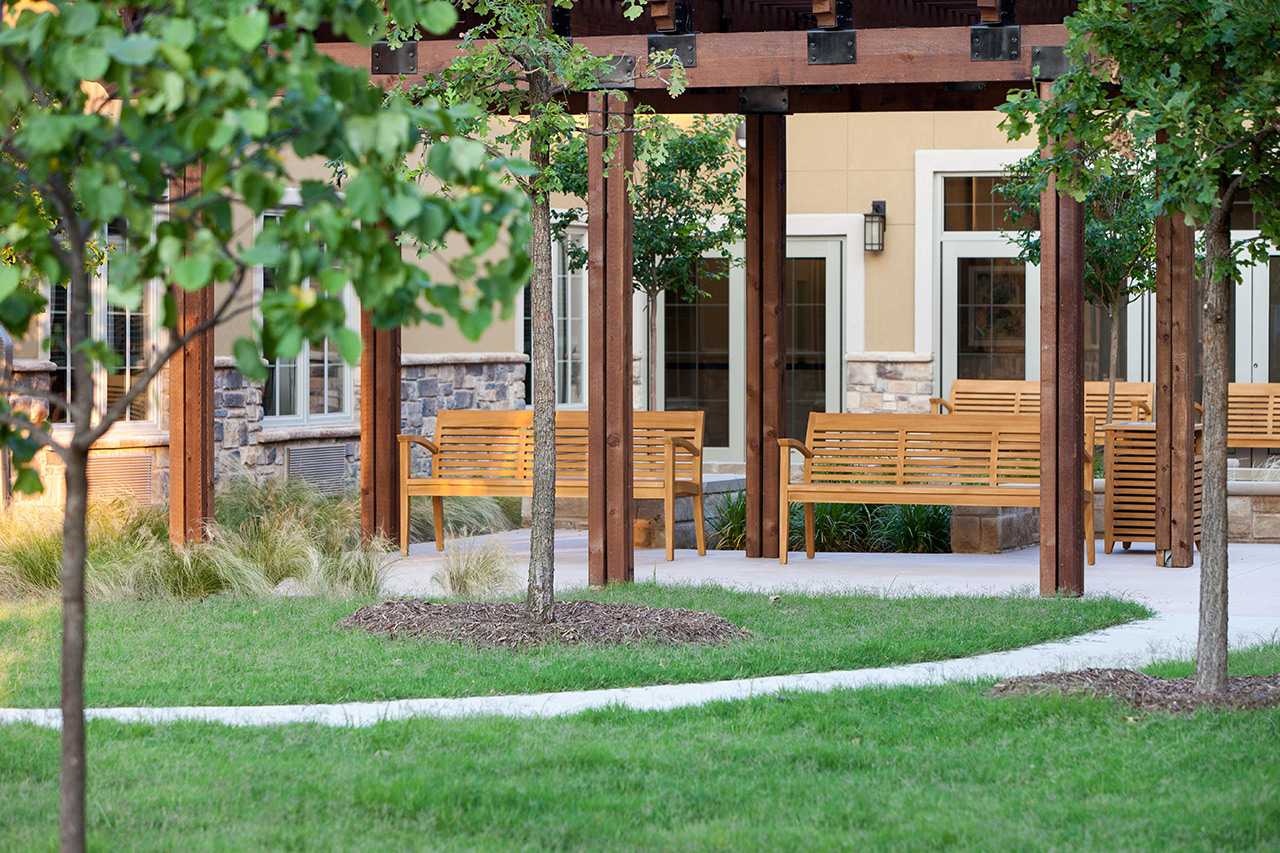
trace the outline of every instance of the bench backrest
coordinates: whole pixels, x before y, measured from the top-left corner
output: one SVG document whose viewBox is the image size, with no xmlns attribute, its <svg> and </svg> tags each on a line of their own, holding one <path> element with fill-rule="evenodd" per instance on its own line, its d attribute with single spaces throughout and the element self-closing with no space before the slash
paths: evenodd
<svg viewBox="0 0 1280 853">
<path fill-rule="evenodd" d="M 1041 410 L 1040 383 L 1034 380 L 989 380 L 955 379 L 952 384 L 950 403 L 951 412 L 961 414 L 1039 414 Z M 1153 409 L 1154 383 L 1118 381 L 1116 385 L 1113 421 L 1129 421 L 1135 418 L 1134 403 L 1144 408 L 1138 418 L 1149 418 Z M 1103 436 L 1100 428 L 1106 421 L 1109 392 L 1109 381 L 1085 381 L 1084 386 L 1084 414 L 1095 416 L 1099 429 L 1095 437 L 1098 444 L 1102 444 Z"/>
<path fill-rule="evenodd" d="M 1134 420 L 1134 403 L 1144 408 L 1138 418 L 1145 420 L 1149 419 L 1153 410 L 1154 383 L 1140 382 L 1116 381 L 1113 420 L 1119 422 Z M 1084 386 L 1084 409 L 1086 415 L 1094 415 L 1100 425 L 1106 422 L 1109 387 L 1109 381 L 1085 381 Z"/>
<path fill-rule="evenodd" d="M 1230 383 L 1228 387 L 1228 444 L 1236 446 L 1280 446 L 1280 383 Z"/>
<path fill-rule="evenodd" d="M 661 478 L 664 468 L 664 439 L 670 437 L 685 438 L 701 450 L 703 438 L 705 413 L 701 411 L 635 411 L 633 415 L 633 470 L 635 478 Z M 579 410 L 557 411 L 556 431 L 557 477 L 586 477 L 588 469 L 587 450 L 588 412 Z M 701 463 L 687 453 L 677 453 L 674 458 L 676 479 L 701 482 Z"/>
<path fill-rule="evenodd" d="M 811 412 L 805 444 L 815 456 L 805 459 L 805 473 L 807 482 L 845 482 L 901 486 L 968 485 L 987 487 L 1007 484 L 1038 485 L 1040 476 L 1040 428 L 1038 415 L 1009 415 L 996 419 L 984 414 L 936 415 L 914 415 Z"/>
<path fill-rule="evenodd" d="M 439 477 L 510 478 L 522 479 L 531 475 L 533 450 L 532 411 L 442 410 L 437 415 L 435 439 L 439 452 L 433 455 L 432 476 Z"/>
<path fill-rule="evenodd" d="M 953 413 L 960 414 L 996 413 L 1001 414 L 1038 414 L 1040 410 L 1040 383 L 1034 380 L 993 380 L 955 379 L 952 383 L 949 402 Z"/>
</svg>

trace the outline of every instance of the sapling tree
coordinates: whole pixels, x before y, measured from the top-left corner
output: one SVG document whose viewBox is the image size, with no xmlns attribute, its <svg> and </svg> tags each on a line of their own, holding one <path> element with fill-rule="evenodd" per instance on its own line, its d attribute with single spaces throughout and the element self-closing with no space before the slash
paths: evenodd
<svg viewBox="0 0 1280 853">
<path fill-rule="evenodd" d="M 408 100 L 370 87 L 366 70 L 345 67 L 317 51 L 315 31 L 322 26 L 366 46 L 386 23 L 379 6 L 327 0 L 138 0 L 126 9 L 85 2 L 42 3 L 10 8 L 0 28 L 0 321 L 15 336 L 28 335 L 46 302 L 43 289 L 65 289 L 70 380 L 68 394 L 21 389 L 67 414 L 68 432 L 55 432 L 0 404 L 0 438 L 15 452 L 20 492 L 41 487 L 30 462 L 35 448 L 48 447 L 65 465 L 66 497 L 61 584 L 63 600 L 61 841 L 65 850 L 83 849 L 85 788 L 83 694 L 86 467 L 89 450 L 148 388 L 173 354 L 193 336 L 253 309 L 251 271 L 257 264 L 274 267 L 277 286 L 261 294 L 251 332 L 233 344 L 240 370 L 251 378 L 266 378 L 262 358 L 296 357 L 304 340 L 331 340 L 349 363 L 359 358 L 360 337 L 347 328 L 342 295 L 349 286 L 380 327 L 453 316 L 475 337 L 498 306 L 508 310 L 528 274 L 526 199 L 503 182 L 501 169 L 481 146 L 455 133 L 476 111 Z M 148 285 L 164 288 L 157 323 L 166 330 L 150 359 L 106 408 L 95 405 L 95 368 L 113 370 L 122 357 L 108 340 L 94 337 L 90 320 L 92 281 L 107 228 L 113 232 L 105 299 L 115 309 L 136 310 Z M 434 282 L 405 246 L 435 248 L 447 239 L 452 250 L 473 262 L 453 265 L 466 277 Z M 217 287 L 211 317 L 180 335 L 172 293 Z M 448 3 L 392 2 L 398 19 L 439 30 L 456 20 Z M 344 162 L 347 176 L 340 193 L 329 182 L 291 178 L 285 158 Z M 424 132 L 431 140 L 424 156 L 431 172 L 463 194 L 436 194 L 408 173 L 404 163 L 421 151 Z M 234 227 L 234 209 L 257 215 L 280 207 L 290 186 L 300 189 L 300 202 L 268 220 L 259 233 Z M 486 254 L 502 239 L 510 251 Z"/>
<path fill-rule="evenodd" d="M 700 277 L 713 280 L 727 276 L 729 267 L 736 261 L 731 248 L 745 234 L 745 203 L 741 190 L 744 173 L 744 151 L 734 142 L 739 120 L 736 116 L 696 116 L 688 127 L 675 126 L 666 117 L 654 115 L 638 120 L 637 132 L 656 141 L 642 150 L 630 188 L 633 207 L 634 287 L 646 295 L 648 340 L 648 408 L 657 410 L 657 298 L 661 294 L 688 302 L 701 295 Z M 557 146 L 551 167 L 555 185 L 570 195 L 585 199 L 588 179 L 586 138 L 575 134 Z M 579 207 L 553 213 L 553 230 L 562 239 L 567 228 L 586 214 Z M 582 244 L 566 242 L 572 268 L 585 269 L 588 254 Z M 724 260 L 723 264 L 706 264 L 708 258 Z"/>
<path fill-rule="evenodd" d="M 552 31 L 551 12 L 554 6 L 570 8 L 574 0 L 457 0 L 459 8 L 476 15 L 477 23 L 463 34 L 458 56 L 442 73 L 411 93 L 414 98 L 438 97 L 449 103 L 476 103 L 484 113 L 468 128 L 475 139 L 484 139 L 495 153 L 525 155 L 532 169 L 512 175 L 531 200 L 531 377 L 534 432 L 533 480 L 527 608 L 534 621 L 554 621 L 555 355 L 551 257 L 550 193 L 556 190 L 550 171 L 557 141 L 583 130 L 566 105 L 569 93 L 599 88 L 602 76 L 611 69 L 611 63 Z M 682 76 L 677 65 L 669 74 L 671 94 L 680 94 Z M 636 17 L 642 10 L 643 0 L 624 0 L 625 15 Z M 607 128 L 612 149 L 622 128 Z M 658 67 L 665 56 L 650 57 L 650 68 Z M 648 143 L 641 136 L 637 149 Z"/>
<path fill-rule="evenodd" d="M 1106 417 L 1108 423 L 1114 420 L 1115 385 L 1118 373 L 1120 319 L 1123 308 L 1132 300 L 1155 289 L 1155 236 L 1153 210 L 1155 202 L 1155 177 L 1149 152 L 1134 152 L 1125 146 L 1084 155 L 1095 178 L 1084 201 L 1084 289 L 1086 299 L 1106 312 L 1110 322 L 1108 369 L 1109 390 Z M 1008 201 L 1007 223 L 1014 228 L 1010 233 L 1020 249 L 1019 261 L 1039 265 L 1041 244 L 1038 222 L 1041 196 L 1055 167 L 1055 160 L 1034 153 L 1009 167 L 997 191 Z"/>
<path fill-rule="evenodd" d="M 1049 149 L 1060 186 L 1082 201 L 1102 176 L 1080 152 L 1105 149 L 1120 139 L 1150 151 L 1158 183 L 1150 213 L 1182 214 L 1204 231 L 1205 256 L 1201 286 L 1203 360 L 1204 468 L 1199 637 L 1196 659 L 1195 690 L 1206 693 L 1225 693 L 1227 672 L 1227 580 L 1226 437 L 1231 290 L 1241 279 L 1241 265 L 1266 255 L 1266 243 L 1280 241 L 1280 85 L 1276 59 L 1280 51 L 1280 23 L 1273 0 L 1085 0 L 1067 21 L 1070 71 L 1053 83 L 1053 97 L 1046 101 L 1029 92 L 1014 93 L 1002 108 L 1011 138 L 1035 132 L 1042 148 Z M 1260 239 L 1238 243 L 1231 242 L 1231 208 L 1245 190 L 1250 194 Z"/>
</svg>

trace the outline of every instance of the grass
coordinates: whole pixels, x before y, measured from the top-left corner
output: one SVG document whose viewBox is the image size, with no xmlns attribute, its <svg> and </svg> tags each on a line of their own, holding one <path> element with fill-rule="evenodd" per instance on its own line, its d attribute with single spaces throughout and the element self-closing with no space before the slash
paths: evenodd
<svg viewBox="0 0 1280 853">
<path fill-rule="evenodd" d="M 209 542 L 189 547 L 173 547 L 168 540 L 168 510 L 164 506 L 142 507 L 126 502 L 94 503 L 89 511 L 86 592 L 91 601 L 191 599 L 222 593 L 244 597 L 265 597 L 287 578 L 298 591 L 327 596 L 374 595 L 382 585 L 388 542 L 365 543 L 360 536 L 360 506 L 356 496 L 324 497 L 302 481 L 244 475 L 227 478 L 217 494 Z M 14 513 L 0 514 L 0 597 L 16 598 L 56 593 L 62 552 L 61 511 L 20 506 Z M 508 529 L 519 520 L 520 502 L 475 498 L 446 502 L 446 523 L 451 531 L 481 533 Z M 419 534 L 432 536 L 429 507 L 418 507 L 415 524 Z"/>
<path fill-rule="evenodd" d="M 360 731 L 298 725 L 244 730 L 197 724 L 154 726 L 89 723 L 89 842 L 101 849 L 546 850 L 1111 850 L 1262 851 L 1280 848 L 1280 708 L 1262 712 L 1139 715 L 1111 701 L 1078 697 L 985 698 L 986 683 L 788 695 L 664 712 L 598 711 L 555 720 L 476 719 L 385 723 Z M 56 844 L 58 733 L 25 725 L 0 727 L 0 824 L 11 849 L 52 849 Z M 1234 674 L 1280 671 L 1280 646 L 1272 645 L 1245 662 L 1233 656 Z"/>
<path fill-rule="evenodd" d="M 1036 597 L 884 597 L 876 594 L 816 596 L 784 593 L 777 605 L 767 595 L 704 587 L 636 584 L 574 593 L 575 597 L 712 611 L 754 631 L 754 638 L 726 646 L 549 647 L 520 651 L 471 647 L 409 639 L 392 640 L 336 630 L 332 625 L 364 602 L 298 598 L 249 600 L 220 597 L 190 603 L 108 603 L 89 608 L 86 692 L 89 705 L 273 704 L 536 692 L 698 681 L 868 667 L 950 658 L 1022 646 L 1080 633 L 1149 615 L 1145 607 L 1113 598 L 1043 599 Z M 56 606 L 49 603 L 12 606 L 0 615 L 0 654 L 11 662 L 0 705 L 54 707 L 58 694 Z"/>
</svg>

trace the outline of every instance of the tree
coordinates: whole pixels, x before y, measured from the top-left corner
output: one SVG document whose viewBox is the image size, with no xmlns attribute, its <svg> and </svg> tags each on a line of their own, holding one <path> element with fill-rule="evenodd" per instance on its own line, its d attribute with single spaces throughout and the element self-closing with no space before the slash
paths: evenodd
<svg viewBox="0 0 1280 853">
<path fill-rule="evenodd" d="M 1011 137 L 1037 131 L 1042 146 L 1051 150 L 1060 184 L 1082 201 L 1098 178 L 1075 147 L 1101 149 L 1107 140 L 1131 140 L 1135 148 L 1150 146 L 1158 181 L 1153 213 L 1180 213 L 1204 230 L 1206 255 L 1202 279 L 1204 370 L 1204 472 L 1199 635 L 1196 662 L 1196 690 L 1217 694 L 1226 690 L 1227 610 L 1226 428 L 1231 286 L 1240 281 L 1242 260 L 1264 254 L 1266 242 L 1280 237 L 1280 112 L 1280 77 L 1276 67 L 1280 30 L 1274 0 L 1151 0 L 1136 4 L 1115 0 L 1086 0 L 1068 21 L 1070 71 L 1054 83 L 1052 100 L 1042 101 L 1029 92 L 1015 93 L 1003 108 Z M 1245 190 L 1253 203 L 1261 240 L 1233 244 L 1230 237 L 1232 205 Z"/>
<path fill-rule="evenodd" d="M 45 303 L 41 287 L 65 288 L 72 383 L 68 396 L 24 390 L 68 411 L 72 429 L 66 441 L 0 403 L 0 438 L 14 450 L 21 492 L 41 488 L 30 462 L 36 447 L 48 447 L 66 463 L 66 502 L 61 583 L 63 599 L 62 707 L 63 747 L 61 804 L 63 849 L 83 849 L 85 780 L 83 699 L 86 464 L 89 449 L 147 388 L 171 356 L 192 337 L 255 307 L 249 298 L 254 265 L 274 266 L 279 287 L 262 294 L 252 333 L 233 345 L 241 372 L 264 379 L 263 357 L 294 357 L 304 341 L 332 340 L 348 362 L 358 359 L 361 339 L 344 325 L 342 294 L 349 285 L 380 327 L 452 316 L 474 337 L 489 321 L 495 306 L 508 310 L 528 274 L 526 200 L 507 186 L 482 146 L 455 135 L 457 124 L 475 117 L 472 108 L 410 103 L 370 86 L 365 71 L 344 67 L 316 52 L 315 31 L 322 25 L 365 46 L 386 23 L 378 6 L 326 0 L 188 0 L 182 3 L 140 0 L 121 12 L 97 3 L 43 3 L 12 10 L 0 26 L 0 321 L 15 336 L 26 335 Z M 118 366 L 120 354 L 89 330 L 89 294 L 96 258 L 92 245 L 110 227 L 120 237 L 112 244 L 107 301 L 124 310 L 138 307 L 149 280 L 168 288 L 159 320 L 170 334 L 149 365 L 106 410 L 95 410 L 93 368 Z M 290 181 L 285 156 L 346 164 L 343 193 L 326 181 L 301 181 L 301 203 L 272 219 L 256 237 L 233 228 L 233 207 L 260 214 L 281 204 Z M 188 334 L 178 334 L 172 293 L 214 287 L 217 282 L 213 316 Z M 456 281 L 436 282 L 403 253 L 406 243 L 428 250 L 454 236 Z M 405 160 L 419 151 L 424 131 L 432 140 L 424 155 L 433 174 L 468 191 L 455 197 L 431 192 L 407 173 Z M 392 2 L 400 19 L 448 29 L 456 18 L 447 3 Z M 501 237 L 509 241 L 511 253 L 477 262 Z M 194 174 L 199 185 L 187 193 L 171 194 L 172 187 Z"/>
<path fill-rule="evenodd" d="M 740 193 L 744 172 L 743 150 L 736 145 L 735 136 L 739 121 L 737 116 L 696 116 L 688 129 L 674 127 L 662 116 L 648 116 L 636 131 L 657 141 L 646 149 L 630 186 L 633 206 L 634 287 L 646 295 L 648 335 L 648 407 L 657 409 L 657 296 L 663 292 L 687 302 L 700 295 L 699 275 L 713 280 L 725 277 L 733 261 L 732 244 L 743 237 L 745 226 L 745 202 Z M 586 138 L 575 134 L 556 148 L 552 170 L 555 184 L 569 194 L 584 199 L 588 189 Z M 569 225 L 585 216 L 581 208 L 554 213 L 553 230 L 560 239 Z M 587 263 L 586 250 L 578 244 L 569 244 L 569 260 L 574 269 L 584 269 Z M 723 267 L 705 265 L 708 255 L 726 261 Z"/>
<path fill-rule="evenodd" d="M 1096 177 L 1084 202 L 1084 289 L 1086 299 L 1106 311 L 1111 323 L 1108 365 L 1109 392 L 1106 416 L 1107 423 L 1114 420 L 1115 381 L 1118 375 L 1120 311 L 1137 296 L 1155 289 L 1155 242 L 1154 219 L 1149 211 L 1154 207 L 1155 179 L 1148 152 L 1114 151 L 1109 149 L 1088 154 L 1089 169 Z M 1006 221 L 1017 229 L 1011 233 L 1021 250 L 1019 261 L 1039 265 L 1041 244 L 1039 226 L 1040 200 L 1056 163 L 1035 153 L 1010 166 L 998 191 L 1010 204 Z"/>
<path fill-rule="evenodd" d="M 448 103 L 475 103 L 484 113 L 470 128 L 475 137 L 488 140 L 494 153 L 526 153 L 532 169 L 512 175 L 532 200 L 531 261 L 532 392 L 534 436 L 530 558 L 526 604 L 532 620 L 546 622 L 554 621 L 555 355 L 551 259 L 551 222 L 549 194 L 557 188 L 549 179 L 556 141 L 581 130 L 564 102 L 570 92 L 599 88 L 601 78 L 609 68 L 608 62 L 551 30 L 552 6 L 570 8 L 574 0 L 458 0 L 459 7 L 478 16 L 480 21 L 463 35 L 458 58 L 435 80 L 411 94 L 414 98 L 439 97 Z M 638 17 L 644 0 L 624 0 L 627 17 Z M 677 65 L 669 91 L 679 95 L 681 78 Z M 649 58 L 650 67 L 660 66 L 666 57 L 656 54 Z"/>
</svg>

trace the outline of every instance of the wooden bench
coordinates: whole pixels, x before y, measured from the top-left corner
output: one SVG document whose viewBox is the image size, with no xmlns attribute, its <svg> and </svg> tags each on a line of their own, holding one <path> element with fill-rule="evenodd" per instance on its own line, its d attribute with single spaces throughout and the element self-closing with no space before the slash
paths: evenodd
<svg viewBox="0 0 1280 853">
<path fill-rule="evenodd" d="M 790 503 L 804 503 L 806 554 L 814 557 L 813 503 L 918 504 L 956 506 L 1040 506 L 1040 416 L 1019 413 L 995 418 L 985 415 L 819 413 L 811 413 L 805 442 L 780 438 L 780 562 L 786 563 Z M 1088 562 L 1094 564 L 1093 485 L 1093 448 L 1085 441 L 1085 460 L 1081 478 Z M 802 482 L 791 482 L 791 450 L 799 451 L 804 458 Z M 1095 420 L 1088 416 L 1085 435 L 1093 434 Z"/>
<path fill-rule="evenodd" d="M 1040 382 L 1033 380 L 987 380 L 957 379 L 952 382 L 950 399 L 930 398 L 933 413 L 980 414 L 1040 414 Z M 1153 410 L 1154 383 L 1117 381 L 1115 391 L 1114 420 L 1148 420 Z M 1104 438 L 1100 427 L 1106 422 L 1109 388 L 1108 381 L 1085 381 L 1084 386 L 1084 414 L 1095 418 L 1098 429 L 1095 435 L 1095 444 L 1102 445 Z"/>
<path fill-rule="evenodd" d="M 1280 383 L 1230 383 L 1228 387 L 1228 446 L 1256 448 L 1280 448 Z"/>
<path fill-rule="evenodd" d="M 400 509 L 402 554 L 408 554 L 408 521 L 410 496 L 431 496 L 437 550 L 444 550 L 443 498 L 451 496 L 532 496 L 533 439 L 532 410 L 509 411 L 444 410 L 438 414 L 434 441 L 415 435 L 399 435 L 401 492 Z M 663 500 L 667 559 L 674 559 L 674 503 L 677 497 L 692 497 L 698 553 L 705 556 L 706 545 L 702 484 L 703 412 L 644 412 L 633 413 L 633 498 Z M 586 497 L 588 492 L 587 411 L 558 411 L 556 421 L 556 497 Z M 412 476 L 411 449 L 416 443 L 432 454 L 429 476 Z"/>
</svg>

